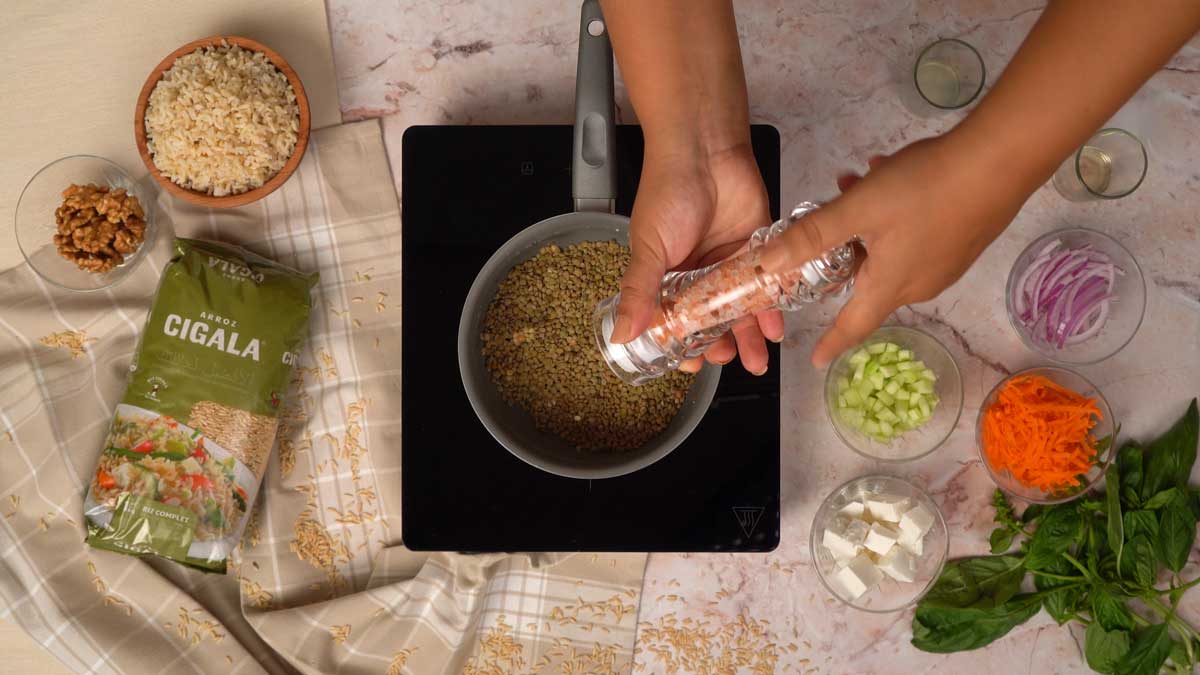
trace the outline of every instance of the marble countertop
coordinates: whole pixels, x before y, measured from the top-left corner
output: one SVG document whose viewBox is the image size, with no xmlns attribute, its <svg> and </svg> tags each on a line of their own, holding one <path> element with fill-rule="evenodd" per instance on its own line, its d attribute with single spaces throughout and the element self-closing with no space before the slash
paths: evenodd
<svg viewBox="0 0 1200 675">
<path fill-rule="evenodd" d="M 839 442 L 825 418 L 820 395 L 823 374 L 808 366 L 809 349 L 830 317 L 827 309 L 791 315 L 781 365 L 783 376 L 783 543 L 770 555 L 653 555 L 648 568 L 640 620 L 638 666 L 644 672 L 694 672 L 683 661 L 704 648 L 749 672 L 841 673 L 938 672 L 1085 673 L 1080 633 L 1058 628 L 1044 613 L 981 652 L 944 656 L 920 653 L 909 645 L 911 611 L 875 616 L 843 607 L 823 590 L 812 568 L 807 539 L 815 509 L 833 487 L 852 477 L 880 470 L 908 477 L 932 491 L 952 531 L 951 556 L 984 553 L 991 524 L 991 484 L 974 448 L 974 425 L 981 399 L 1005 374 L 1040 362 L 1016 337 L 1005 319 L 1003 289 L 1009 267 L 1023 247 L 1043 232 L 1074 224 L 1107 231 L 1131 250 L 1145 269 L 1149 290 L 1146 321 L 1132 343 L 1108 362 L 1079 369 L 1102 388 L 1128 436 L 1144 438 L 1165 428 L 1200 389 L 1200 245 L 1196 209 L 1200 202 L 1200 134 L 1200 41 L 1193 41 L 1129 103 L 1113 121 L 1143 137 L 1151 154 L 1148 179 L 1134 195 L 1116 202 L 1081 204 L 1064 201 L 1049 185 L 1034 194 L 1008 231 L 990 247 L 969 273 L 936 301 L 898 311 L 893 322 L 923 327 L 947 344 L 964 373 L 965 409 L 950 442 L 926 459 L 883 467 L 852 453 Z M 783 136 L 783 204 L 834 197 L 837 173 L 864 169 L 867 157 L 946 130 L 963 115 L 915 107 L 906 81 L 917 50 L 937 37 L 962 37 L 982 52 L 991 85 L 1040 13 L 1041 4 L 978 0 L 755 2 L 736 3 L 754 121 L 774 124 Z M 519 3 L 435 3 L 401 0 L 388 7 L 365 0 L 330 0 L 330 18 L 343 114 L 348 119 L 382 116 L 399 190 L 400 136 L 412 124 L 570 123 L 572 117 L 577 14 L 571 3 L 537 0 Z M 688 619 L 708 622 L 708 637 L 668 629 Z M 622 122 L 634 119 L 618 75 L 618 106 Z M 1190 603 L 1188 611 L 1200 616 L 1200 603 Z"/>
</svg>

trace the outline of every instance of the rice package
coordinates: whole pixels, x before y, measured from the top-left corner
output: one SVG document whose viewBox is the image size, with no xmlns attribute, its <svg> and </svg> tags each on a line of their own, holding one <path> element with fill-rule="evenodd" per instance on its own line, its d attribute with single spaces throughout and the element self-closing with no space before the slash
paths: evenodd
<svg viewBox="0 0 1200 675">
<path fill-rule="evenodd" d="M 163 274 L 131 370 L 129 383 L 111 424 L 84 503 L 90 546 L 136 555 L 154 554 L 207 570 L 222 572 L 244 529 L 275 440 L 279 408 L 306 331 L 311 308 L 311 290 L 319 276 L 301 273 L 235 246 L 177 238 L 174 255 Z"/>
</svg>

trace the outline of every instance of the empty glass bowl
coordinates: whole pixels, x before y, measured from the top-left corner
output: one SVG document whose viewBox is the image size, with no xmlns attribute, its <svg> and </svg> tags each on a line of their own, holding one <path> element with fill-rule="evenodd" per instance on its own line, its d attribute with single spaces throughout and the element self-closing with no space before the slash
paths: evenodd
<svg viewBox="0 0 1200 675">
<path fill-rule="evenodd" d="M 1115 423 L 1111 409 L 1098 388 L 1080 374 L 1062 367 L 1036 367 L 1017 372 L 1004 379 L 991 390 L 981 406 L 976 426 L 976 443 L 982 463 L 995 483 L 1005 492 L 1033 503 L 1052 504 L 1067 501 L 1090 489 L 1101 479 L 1116 453 Z M 1087 473 L 1082 475 L 1079 484 L 1067 490 L 1050 493 L 1039 488 L 1027 485 L 1016 479 L 1008 469 L 1000 470 L 994 468 L 984 445 L 983 422 L 986 411 L 996 402 L 1000 392 L 1008 382 L 1017 377 L 1038 375 L 1086 397 L 1095 399 L 1102 418 L 1097 420 L 1091 431 L 1092 438 L 1097 441 L 1097 458 Z"/>
<path fill-rule="evenodd" d="M 810 550 L 814 566 L 822 583 L 831 594 L 849 606 L 868 612 L 887 613 L 902 610 L 915 604 L 933 585 L 943 569 L 948 554 L 949 538 L 946 524 L 940 509 L 926 492 L 907 480 L 885 475 L 868 475 L 848 481 L 834 490 L 821 504 L 814 519 L 810 536 Z M 859 499 L 868 494 L 884 494 L 905 497 L 924 507 L 936 517 L 923 541 L 923 554 L 918 558 L 914 582 L 901 582 L 885 575 L 879 583 L 857 599 L 850 598 L 833 578 L 837 563 L 822 542 L 825 529 L 848 503 Z"/>
<path fill-rule="evenodd" d="M 153 244 L 157 229 L 153 192 L 135 182 L 130 175 L 115 163 L 99 157 L 87 155 L 75 155 L 56 160 L 36 173 L 22 191 L 16 208 L 15 232 L 18 245 L 26 261 L 39 276 L 54 285 L 73 291 L 97 291 L 111 286 L 127 276 L 143 259 Z M 123 188 L 138 199 L 145 213 L 146 227 L 142 244 L 118 266 L 107 272 L 95 273 L 83 270 L 60 256 L 53 241 L 56 232 L 55 211 L 63 202 L 62 191 L 73 184 L 85 185 L 90 183 L 115 188 Z"/>
<path fill-rule="evenodd" d="M 1099 362 L 1116 354 L 1134 337 L 1142 322 L 1146 304 L 1146 287 L 1142 271 L 1131 253 L 1113 238 L 1094 230 L 1083 228 L 1068 228 L 1048 233 L 1035 240 L 1017 258 L 1009 275 L 1006 287 L 1006 308 L 1010 323 L 1027 347 L 1048 359 L 1059 363 L 1081 365 Z M 1077 248 L 1085 245 L 1105 254 L 1124 273 L 1115 275 L 1109 294 L 1109 310 L 1105 321 L 1098 333 L 1076 344 L 1065 343 L 1061 348 L 1047 339 L 1045 319 L 1027 326 L 1015 304 L 1014 294 L 1018 292 L 1018 286 L 1037 285 L 1037 279 L 1026 273 L 1041 253 L 1056 239 L 1060 241 L 1063 249 Z"/>
<path fill-rule="evenodd" d="M 921 330 L 902 326 L 885 326 L 875 331 L 863 344 L 846 351 L 828 368 L 825 385 L 825 409 L 836 433 L 846 445 L 859 454 L 872 459 L 896 462 L 913 460 L 929 454 L 947 439 L 957 424 L 963 408 L 963 390 L 960 372 L 951 354 L 937 339 Z M 846 422 L 837 412 L 839 377 L 849 377 L 855 370 L 849 363 L 850 358 L 861 346 L 883 341 L 895 343 L 903 349 L 913 350 L 915 359 L 923 361 L 938 377 L 933 390 L 940 399 L 929 420 L 919 428 L 905 432 L 886 443 L 870 438 Z"/>
</svg>

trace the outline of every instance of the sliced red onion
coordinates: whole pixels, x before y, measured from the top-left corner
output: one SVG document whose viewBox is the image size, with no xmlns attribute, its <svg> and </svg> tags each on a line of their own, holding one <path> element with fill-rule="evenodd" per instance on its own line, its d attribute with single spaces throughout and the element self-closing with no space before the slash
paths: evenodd
<svg viewBox="0 0 1200 675">
<path fill-rule="evenodd" d="M 1013 286 L 1011 302 L 1018 320 L 1034 335 L 1059 349 L 1086 341 L 1100 332 L 1109 315 L 1115 276 L 1124 274 L 1123 270 L 1113 264 L 1109 256 L 1089 245 L 1066 249 L 1060 240 L 1054 240 L 1041 249 Z"/>
</svg>

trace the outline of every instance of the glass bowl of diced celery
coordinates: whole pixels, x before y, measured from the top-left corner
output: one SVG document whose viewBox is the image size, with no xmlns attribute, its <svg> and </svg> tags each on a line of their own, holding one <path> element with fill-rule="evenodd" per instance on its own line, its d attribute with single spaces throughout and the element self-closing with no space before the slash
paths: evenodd
<svg viewBox="0 0 1200 675">
<path fill-rule="evenodd" d="M 915 460 L 932 452 L 948 438 L 959 420 L 963 405 L 963 390 L 960 372 L 952 355 L 936 338 L 920 330 L 902 326 L 886 326 L 877 330 L 864 342 L 841 355 L 828 369 L 825 386 L 826 411 L 839 438 L 855 452 L 872 459 L 895 462 Z"/>
<path fill-rule="evenodd" d="M 933 585 L 943 569 L 948 554 L 949 536 L 944 517 L 934 500 L 923 490 L 907 480 L 888 475 L 868 475 L 851 480 L 836 488 L 821 504 L 814 519 L 810 536 L 810 550 L 814 566 L 823 585 L 837 599 L 856 609 L 878 613 L 896 612 L 914 605 Z"/>
</svg>

